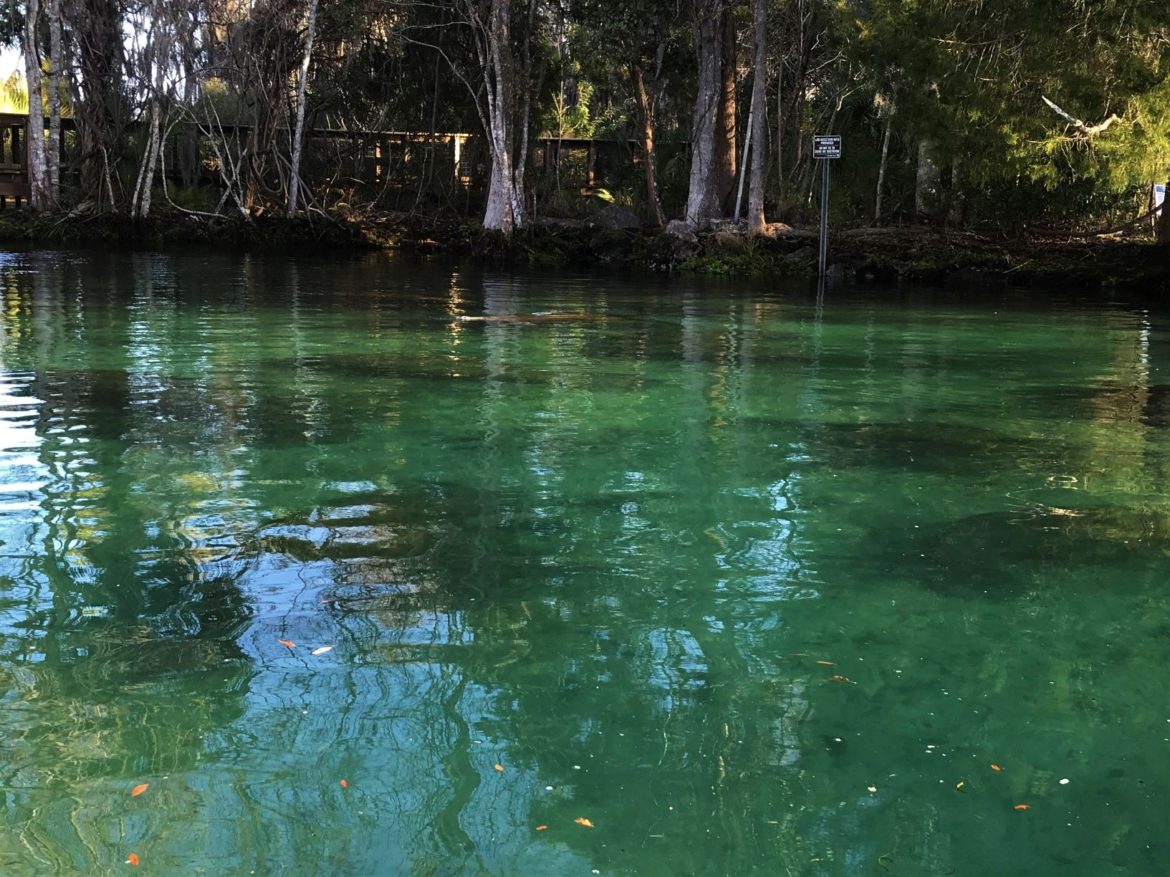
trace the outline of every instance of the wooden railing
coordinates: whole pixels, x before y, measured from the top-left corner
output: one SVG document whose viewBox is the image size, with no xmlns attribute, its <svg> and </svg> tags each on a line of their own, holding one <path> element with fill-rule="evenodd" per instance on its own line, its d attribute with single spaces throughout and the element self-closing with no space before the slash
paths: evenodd
<svg viewBox="0 0 1170 877">
<path fill-rule="evenodd" d="M 428 174 L 444 176 L 458 188 L 464 190 L 486 183 L 486 157 L 475 135 L 464 133 L 438 133 L 315 129 L 307 133 L 307 141 L 330 151 L 337 149 L 336 159 L 353 180 L 383 186 L 394 180 L 405 182 L 425 154 Z M 597 161 L 601 148 L 618 149 L 636 164 L 640 161 L 639 146 L 635 141 L 618 141 L 563 137 L 540 137 L 533 140 L 533 157 L 537 171 L 560 173 L 561 163 L 570 156 L 577 156 L 581 180 L 564 180 L 569 185 L 580 185 L 585 192 L 602 183 Z M 0 113 L 0 207 L 27 203 L 29 196 L 27 137 L 28 115 Z M 242 145 L 251 131 L 247 126 L 223 125 L 213 131 L 200 131 L 203 136 L 218 136 Z M 64 166 L 69 164 L 65 134 L 76 130 L 73 119 L 64 117 L 59 148 Z M 167 177 L 176 174 L 177 161 L 166 162 Z M 480 149 L 468 149 L 474 142 Z M 172 150 L 177 146 L 173 141 L 168 147 Z"/>
<path fill-rule="evenodd" d="M 9 202 L 18 205 L 29 198 L 29 185 L 27 167 L 27 133 L 28 115 L 8 114 L 0 114 L 0 206 L 8 206 Z"/>
</svg>

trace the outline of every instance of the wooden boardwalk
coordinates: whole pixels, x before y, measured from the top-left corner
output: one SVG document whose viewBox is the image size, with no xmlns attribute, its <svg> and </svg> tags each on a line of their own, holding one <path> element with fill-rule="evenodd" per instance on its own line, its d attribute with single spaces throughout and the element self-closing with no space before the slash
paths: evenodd
<svg viewBox="0 0 1170 877">
<path fill-rule="evenodd" d="M 28 121 L 27 115 L 9 114 L 0 114 L 0 207 L 17 206 L 27 202 L 29 195 L 27 140 L 26 134 Z"/>
<path fill-rule="evenodd" d="M 488 169 L 481 136 L 466 133 L 378 131 L 335 129 L 315 129 L 306 134 L 307 151 L 328 154 L 349 181 L 375 185 L 404 184 L 424 166 L 429 177 L 436 171 L 457 189 L 465 191 L 486 183 Z M 640 164 L 639 144 L 635 141 L 542 136 L 533 140 L 531 154 L 536 171 L 560 176 L 562 168 L 575 178 L 562 181 L 569 186 L 580 186 L 584 194 L 602 184 L 603 173 L 598 173 L 598 158 L 603 150 L 622 154 L 616 161 Z M 29 199 L 27 114 L 0 114 L 0 207 L 26 205 Z M 198 136 L 221 138 L 240 147 L 247 141 L 251 128 L 241 125 L 221 125 L 210 131 L 199 127 Z M 73 119 L 63 117 L 60 145 L 63 169 L 71 167 L 66 134 L 76 131 Z M 167 145 L 166 173 L 177 179 L 176 140 Z M 205 163 L 207 155 L 198 156 L 205 181 L 210 179 Z"/>
</svg>

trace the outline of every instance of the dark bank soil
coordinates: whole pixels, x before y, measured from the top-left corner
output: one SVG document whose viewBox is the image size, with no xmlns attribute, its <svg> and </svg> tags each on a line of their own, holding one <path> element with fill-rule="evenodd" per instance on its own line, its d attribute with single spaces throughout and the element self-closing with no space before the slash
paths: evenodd
<svg viewBox="0 0 1170 877">
<path fill-rule="evenodd" d="M 208 218 L 169 214 L 142 222 L 120 217 L 38 217 L 16 210 L 0 213 L 0 241 L 25 245 L 171 248 L 210 246 L 248 251 L 333 253 L 366 250 L 391 250 L 405 256 L 521 267 L 605 267 L 662 272 L 684 271 L 731 276 L 815 276 L 818 239 L 814 230 L 774 226 L 769 237 L 750 239 L 733 223 L 698 235 L 683 231 L 674 234 L 616 227 L 608 222 L 544 220 L 508 238 L 484 232 L 474 221 L 403 214 L 385 214 L 293 220 L 278 218 Z M 918 225 L 840 230 L 831 239 L 830 274 L 835 280 L 860 283 L 987 284 L 1131 288 L 1154 294 L 1170 293 L 1170 247 L 1122 238 L 1033 236 L 1010 239 L 960 230 Z"/>
</svg>

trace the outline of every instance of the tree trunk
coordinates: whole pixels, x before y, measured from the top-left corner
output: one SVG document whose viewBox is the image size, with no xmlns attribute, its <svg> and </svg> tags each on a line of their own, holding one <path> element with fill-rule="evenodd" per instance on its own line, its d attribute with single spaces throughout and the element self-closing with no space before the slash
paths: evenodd
<svg viewBox="0 0 1170 877">
<path fill-rule="evenodd" d="M 161 102 L 157 96 L 152 99 L 151 110 L 151 123 L 149 139 L 141 170 L 140 188 L 136 204 L 132 206 L 132 217 L 136 208 L 138 218 L 145 219 L 149 217 L 152 202 L 153 182 L 159 154 L 161 147 Z"/>
<path fill-rule="evenodd" d="M 121 10 L 117 0 L 64 0 L 64 7 L 71 32 L 76 35 L 77 71 L 73 100 L 80 155 L 81 190 L 83 199 L 91 200 L 97 205 L 108 199 L 111 210 L 116 208 L 112 169 L 120 157 L 118 142 L 126 113 L 122 88 L 124 53 Z"/>
<path fill-rule="evenodd" d="M 888 158 L 892 124 L 892 111 L 886 115 L 881 147 L 876 194 L 874 220 L 875 224 L 880 224 L 883 218 L 884 187 L 888 164 Z"/>
<path fill-rule="evenodd" d="M 1158 241 L 1164 245 L 1170 246 L 1170 181 L 1168 181 L 1166 193 L 1160 213 L 1160 217 L 1158 229 Z"/>
<path fill-rule="evenodd" d="M 143 193 L 144 189 L 149 189 L 150 185 L 147 171 L 158 134 L 158 105 L 157 96 L 152 95 L 149 105 L 150 124 L 145 148 L 141 159 L 134 189 L 132 193 L 129 212 L 131 218 L 138 218 L 142 215 Z"/>
<path fill-rule="evenodd" d="M 750 135 L 752 144 L 747 222 L 749 235 L 757 235 L 764 232 L 766 224 L 764 208 L 764 196 L 767 152 L 766 145 L 767 127 L 766 106 L 767 46 L 767 0 L 753 0 L 755 40 L 755 50 Z"/>
<path fill-rule="evenodd" d="M 151 105 L 151 126 L 147 152 L 144 158 L 143 176 L 141 182 L 141 189 L 137 204 L 139 217 L 145 219 L 149 217 L 151 210 L 154 178 L 160 154 L 163 147 L 162 139 L 165 78 L 164 74 L 165 66 L 161 58 L 166 54 L 161 52 L 155 63 L 155 80 Z"/>
<path fill-rule="evenodd" d="M 665 225 L 665 216 L 660 203 L 657 186 L 655 162 L 655 111 L 652 97 L 647 89 L 644 74 L 639 63 L 631 67 L 642 124 L 642 152 L 646 181 L 646 224 L 653 228 L 660 228 Z"/>
<path fill-rule="evenodd" d="M 812 10 L 806 10 L 806 0 L 789 0 L 787 15 L 790 24 L 783 32 L 780 56 L 785 60 L 781 67 L 781 74 L 786 66 L 790 71 L 790 91 L 782 103 L 779 96 L 783 90 L 783 76 L 778 84 L 778 125 L 782 126 L 777 142 L 777 153 L 781 153 L 787 143 L 787 169 L 782 156 L 778 161 L 778 186 L 783 211 L 797 205 L 812 174 L 813 166 L 808 157 L 807 147 L 810 141 L 805 130 L 805 121 L 812 97 L 813 61 L 813 50 L 819 35 L 808 27 Z"/>
<path fill-rule="evenodd" d="M 37 21 L 39 17 L 39 0 L 27 0 L 25 20 L 21 40 L 21 48 L 25 67 L 29 107 L 26 141 L 30 197 L 29 202 L 32 210 L 38 212 L 48 209 L 50 202 L 49 176 L 46 160 L 45 129 L 42 99 L 43 74 L 36 41 Z"/>
<path fill-rule="evenodd" d="M 257 212 L 262 205 L 262 195 L 270 190 L 265 178 L 269 171 L 269 160 L 273 153 L 278 122 L 285 108 L 284 95 L 284 83 L 280 82 L 275 85 L 261 73 L 252 84 L 253 119 L 243 155 L 244 177 L 244 205 L 249 214 Z"/>
<path fill-rule="evenodd" d="M 721 61 L 720 74 L 721 78 L 720 97 L 717 120 L 717 155 L 716 162 L 720 199 L 725 214 L 730 212 L 735 188 L 738 164 L 737 147 L 736 58 L 736 34 L 733 10 L 725 4 L 720 16 Z"/>
<path fill-rule="evenodd" d="M 160 0 L 151 5 L 151 26 L 147 36 L 147 48 L 144 58 L 148 77 L 153 73 L 153 81 L 148 82 L 150 97 L 148 107 L 150 122 L 145 148 L 140 161 L 138 174 L 132 195 L 129 210 L 131 218 L 148 218 L 151 207 L 153 181 L 160 148 L 162 122 L 161 118 L 162 92 L 165 85 L 164 72 L 165 51 L 162 47 L 169 42 L 169 36 L 165 30 L 164 17 L 160 12 Z"/>
<path fill-rule="evenodd" d="M 489 190 L 483 222 L 484 229 L 510 235 L 517 226 L 514 210 L 515 196 L 510 154 L 506 149 L 500 150 L 496 148 L 493 141 Z"/>
<path fill-rule="evenodd" d="M 244 206 L 249 213 L 257 212 L 273 200 L 278 200 L 284 210 L 287 192 L 281 166 L 276 157 L 277 130 L 282 127 L 292 128 L 292 120 L 288 97 L 289 84 L 297 67 L 298 47 L 294 36 L 298 24 L 300 4 L 292 0 L 280 2 L 255 2 L 247 4 L 249 12 L 238 46 L 232 49 L 232 62 L 245 84 L 244 90 L 252 106 L 251 128 L 243 154 Z M 353 154 L 356 174 L 357 151 Z M 351 147 L 357 147 L 357 140 L 351 140 Z"/>
<path fill-rule="evenodd" d="M 696 43 L 698 54 L 698 74 L 697 91 L 692 120 L 691 163 L 686 218 L 687 224 L 694 229 L 705 228 L 720 216 L 722 203 L 717 166 L 717 124 L 722 93 L 721 69 L 722 65 L 721 0 L 696 0 Z"/>
<path fill-rule="evenodd" d="M 939 171 L 931 156 L 931 144 L 926 140 L 920 140 L 918 149 L 915 192 L 915 206 L 916 214 L 920 217 L 928 217 L 933 213 L 938 195 Z"/>
<path fill-rule="evenodd" d="M 777 117 L 775 150 L 776 154 L 777 182 L 777 191 L 779 203 L 783 204 L 784 200 L 785 186 L 783 156 L 784 140 L 783 134 L 784 130 L 783 79 L 784 65 L 779 63 L 777 77 Z"/>
<path fill-rule="evenodd" d="M 50 0 L 48 9 L 50 33 L 50 70 L 48 78 L 50 116 L 48 141 L 46 147 L 50 205 L 55 208 L 60 204 L 61 112 L 62 30 L 61 0 Z"/>
<path fill-rule="evenodd" d="M 963 225 L 966 211 L 965 207 L 964 190 L 961 184 L 962 163 L 960 155 L 955 155 L 951 162 L 949 183 L 945 195 L 945 211 L 943 215 L 947 222 Z"/>
<path fill-rule="evenodd" d="M 748 168 L 748 158 L 751 153 L 756 106 L 753 102 L 749 107 L 748 128 L 741 154 L 741 159 L 739 171 L 736 197 L 732 214 L 732 219 L 738 223 L 742 215 L 743 201 Z"/>
<path fill-rule="evenodd" d="M 296 217 L 299 207 L 299 178 L 303 147 L 303 137 L 306 107 L 306 87 L 313 47 L 318 1 L 310 0 L 307 16 L 307 28 L 298 84 L 295 127 L 292 146 L 288 200 L 288 216 Z"/>
<path fill-rule="evenodd" d="M 512 141 L 515 142 L 515 131 L 519 131 L 519 145 L 514 150 L 512 156 L 513 183 L 512 187 L 513 209 L 515 223 L 518 228 L 526 224 L 526 173 L 528 168 L 530 123 L 533 94 L 541 92 L 543 77 L 533 82 L 532 48 L 537 9 L 537 0 L 527 0 L 528 6 L 527 26 L 523 38 L 524 51 L 522 68 L 518 77 L 513 66 L 513 93 L 516 93 L 516 80 L 520 82 L 519 91 L 522 96 L 518 118 L 512 118 L 513 130 Z"/>
<path fill-rule="evenodd" d="M 492 0 L 486 31 L 483 57 L 486 88 L 488 139 L 490 143 L 492 162 L 488 196 L 483 223 L 485 229 L 509 234 L 523 224 L 523 192 L 517 190 L 517 184 L 523 185 L 523 173 L 517 174 L 513 164 L 512 150 L 514 134 L 512 113 L 515 93 L 515 67 L 511 43 L 511 0 Z"/>
</svg>

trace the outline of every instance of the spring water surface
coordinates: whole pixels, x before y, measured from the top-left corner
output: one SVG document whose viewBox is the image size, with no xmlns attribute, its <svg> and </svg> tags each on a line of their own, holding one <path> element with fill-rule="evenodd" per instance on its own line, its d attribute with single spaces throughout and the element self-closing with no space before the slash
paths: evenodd
<svg viewBox="0 0 1170 877">
<path fill-rule="evenodd" d="M 24 253 L 0 258 L 0 873 L 13 876 L 129 873 L 180 875 L 521 875 L 1156 874 L 1170 858 L 1170 712 L 1165 675 L 1170 659 L 1170 322 L 1136 305 L 1014 292 L 829 294 L 677 281 L 469 274 L 375 260 L 327 263 L 230 257 Z"/>
</svg>

